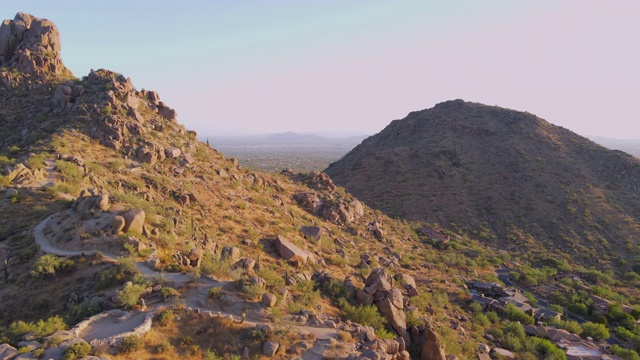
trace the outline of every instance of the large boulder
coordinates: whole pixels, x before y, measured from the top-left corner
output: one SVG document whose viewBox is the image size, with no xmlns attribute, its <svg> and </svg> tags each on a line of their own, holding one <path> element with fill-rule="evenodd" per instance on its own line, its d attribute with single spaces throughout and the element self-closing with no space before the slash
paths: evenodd
<svg viewBox="0 0 640 360">
<path fill-rule="evenodd" d="M 409 340 L 409 336 L 406 329 L 406 315 L 403 309 L 403 298 L 402 294 L 398 288 L 393 287 L 386 295 L 383 299 L 377 302 L 378 307 L 397 334 L 404 338 L 405 340 Z"/>
<path fill-rule="evenodd" d="M 133 209 L 122 215 L 125 220 L 125 225 L 122 231 L 125 232 L 130 232 L 134 234 L 138 234 L 141 235 L 142 233 L 145 220 L 145 212 L 141 209 Z"/>
<path fill-rule="evenodd" d="M 321 239 L 322 233 L 323 233 L 322 228 L 315 226 L 302 226 L 301 228 L 301 232 L 302 232 L 304 237 L 307 238 L 311 238 L 317 240 Z"/>
<path fill-rule="evenodd" d="M 203 252 L 201 249 L 197 248 L 192 248 L 194 249 L 191 249 L 187 257 L 188 258 L 190 262 L 190 266 L 195 267 L 200 267 L 203 256 Z"/>
<path fill-rule="evenodd" d="M 291 263 L 295 266 L 299 266 L 304 264 L 308 261 L 314 261 L 314 256 L 310 252 L 302 249 L 292 243 L 291 241 L 284 237 L 279 235 L 275 240 L 278 251 L 283 258 Z"/>
<path fill-rule="evenodd" d="M 113 217 L 112 224 L 111 226 L 113 234 L 116 235 L 120 233 L 124 228 L 126 224 L 126 221 L 123 216 L 117 215 Z"/>
<path fill-rule="evenodd" d="M 268 341 L 263 344 L 262 351 L 263 349 L 263 354 L 269 357 L 273 357 L 276 353 L 279 348 L 279 344 L 275 342 L 269 341 Z"/>
<path fill-rule="evenodd" d="M 239 248 L 230 246 L 226 246 L 222 249 L 221 256 L 221 260 L 225 260 L 233 263 L 237 262 L 240 259 L 241 253 Z"/>
<path fill-rule="evenodd" d="M 18 353 L 17 349 L 8 344 L 5 343 L 0 345 L 0 359 L 11 359 L 18 355 Z"/>
<path fill-rule="evenodd" d="M 270 308 L 275 306 L 277 301 L 277 299 L 275 295 L 270 293 L 264 293 L 261 300 L 264 305 Z"/>
<path fill-rule="evenodd" d="M 438 335 L 435 331 L 431 326 L 426 326 L 425 332 L 426 340 L 422 343 L 421 350 L 421 360 L 446 360 L 446 356 L 444 350 L 444 346 L 441 341 Z"/>
</svg>

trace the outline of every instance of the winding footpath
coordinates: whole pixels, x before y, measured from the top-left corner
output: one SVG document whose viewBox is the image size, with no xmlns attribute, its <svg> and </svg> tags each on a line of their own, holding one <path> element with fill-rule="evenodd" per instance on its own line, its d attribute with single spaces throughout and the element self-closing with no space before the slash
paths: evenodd
<svg viewBox="0 0 640 360">
<path fill-rule="evenodd" d="M 191 283 L 195 283 L 197 288 L 185 297 L 187 305 L 194 310 L 216 312 L 226 317 L 239 318 L 242 312 L 235 313 L 216 310 L 212 304 L 207 306 L 207 295 L 210 287 L 224 287 L 229 282 L 221 281 L 216 281 L 207 277 L 201 277 L 195 281 L 189 276 L 181 273 L 167 273 L 155 271 L 142 262 L 137 262 L 136 266 L 140 273 L 148 277 L 160 277 L 177 287 Z M 288 325 L 292 325 L 298 333 L 312 333 L 317 337 L 313 347 L 301 355 L 302 360 L 319 360 L 324 358 L 323 353 L 330 348 L 331 339 L 337 338 L 337 330 L 333 328 L 308 326 L 291 323 L 284 323 Z M 47 223 L 55 218 L 57 214 L 53 214 L 42 221 L 34 228 L 33 233 L 35 241 L 42 251 L 60 256 L 83 256 L 96 254 L 97 250 L 71 250 L 58 248 L 53 245 L 46 233 Z M 82 332 L 82 337 L 87 341 L 104 338 L 111 336 L 126 328 L 134 326 L 138 320 L 142 322 L 145 315 L 155 309 L 151 309 L 146 312 L 138 314 L 124 324 L 119 324 L 112 321 L 105 321 L 99 322 Z M 259 324 L 269 324 L 274 325 L 274 323 L 262 317 L 249 313 L 243 324 L 250 326 L 255 326 Z M 100 252 L 106 261 L 119 262 L 116 255 Z"/>
</svg>

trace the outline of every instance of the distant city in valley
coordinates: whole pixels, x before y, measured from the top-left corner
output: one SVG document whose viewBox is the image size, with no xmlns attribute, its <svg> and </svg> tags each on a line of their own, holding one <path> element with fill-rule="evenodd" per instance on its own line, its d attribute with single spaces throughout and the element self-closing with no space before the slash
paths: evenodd
<svg viewBox="0 0 640 360">
<path fill-rule="evenodd" d="M 289 169 L 295 172 L 323 171 L 330 163 L 339 159 L 365 139 L 367 135 L 352 136 L 328 135 L 307 134 L 288 132 L 273 134 L 237 136 L 216 136 L 200 137 L 200 141 L 208 141 L 211 147 L 221 152 L 228 157 L 237 158 L 241 166 L 259 171 L 278 172 L 284 169 Z"/>
</svg>

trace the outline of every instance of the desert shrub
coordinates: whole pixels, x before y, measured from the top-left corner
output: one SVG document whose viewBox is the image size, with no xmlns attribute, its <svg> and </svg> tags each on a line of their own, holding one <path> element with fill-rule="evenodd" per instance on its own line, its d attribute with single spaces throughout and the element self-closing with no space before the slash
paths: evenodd
<svg viewBox="0 0 640 360">
<path fill-rule="evenodd" d="M 222 288 L 220 287 L 211 287 L 208 293 L 208 298 L 212 299 L 212 300 L 216 301 L 220 300 L 220 299 L 222 295 Z"/>
<path fill-rule="evenodd" d="M 155 318 L 155 321 L 162 326 L 165 326 L 172 322 L 175 316 L 172 310 L 168 309 L 165 309 L 157 314 Z"/>
<path fill-rule="evenodd" d="M 581 326 L 578 322 L 569 320 L 565 321 L 561 320 L 555 320 L 555 319 L 546 323 L 549 325 L 560 329 L 564 329 L 572 333 L 577 335 L 581 334 L 583 330 Z"/>
<path fill-rule="evenodd" d="M 17 343 L 22 337 L 24 335 L 28 333 L 35 332 L 36 328 L 36 325 L 32 323 L 26 322 L 20 320 L 10 324 L 3 332 L 4 336 L 5 336 L 13 343 Z"/>
<path fill-rule="evenodd" d="M 146 287 L 142 285 L 134 284 L 129 285 L 131 286 L 126 286 L 121 290 L 117 292 L 118 299 L 124 306 L 128 307 L 132 307 L 137 304 L 139 300 L 141 295 L 146 292 Z"/>
<path fill-rule="evenodd" d="M 622 358 L 626 360 L 640 360 L 640 356 L 639 355 L 636 351 L 623 348 L 617 345 L 613 345 L 611 349 L 611 353 Z"/>
<path fill-rule="evenodd" d="M 491 322 L 488 318 L 484 313 L 475 313 L 473 316 L 473 323 L 479 325 L 483 327 L 488 327 L 490 324 L 491 326 Z"/>
<path fill-rule="evenodd" d="M 266 281 L 267 285 L 271 287 L 281 287 L 285 285 L 284 277 L 277 271 L 267 267 L 259 270 L 257 275 Z"/>
<path fill-rule="evenodd" d="M 231 270 L 231 265 L 230 261 L 226 260 L 219 260 L 215 259 L 210 255 L 203 257 L 200 269 L 202 273 L 208 275 L 212 275 L 216 277 L 228 277 Z"/>
<path fill-rule="evenodd" d="M 217 355 L 217 354 L 209 349 L 207 349 L 204 354 L 204 359 L 207 360 L 224 360 L 224 357 L 222 356 Z"/>
<path fill-rule="evenodd" d="M 346 342 L 349 343 L 353 341 L 353 339 L 350 333 L 346 331 L 338 331 L 337 334 L 338 339 L 342 342 Z"/>
<path fill-rule="evenodd" d="M 160 289 L 160 293 L 163 299 L 163 300 L 167 300 L 167 299 L 175 296 L 179 296 L 180 294 L 176 289 L 169 287 L 163 287 Z"/>
<path fill-rule="evenodd" d="M 567 306 L 568 311 L 575 314 L 584 316 L 588 314 L 588 306 L 582 303 L 572 303 Z"/>
<path fill-rule="evenodd" d="M 379 328 L 375 329 L 375 333 L 378 338 L 383 339 L 395 339 L 398 335 L 392 331 L 389 330 L 384 327 Z"/>
<path fill-rule="evenodd" d="M 135 261 L 131 258 L 121 258 L 120 262 L 117 266 L 108 268 L 97 273 L 97 285 L 98 289 L 105 289 L 114 285 L 118 285 L 128 281 L 132 281 L 135 276 L 139 274 Z"/>
<path fill-rule="evenodd" d="M 386 321 L 375 306 L 354 306 L 349 303 L 344 298 L 339 301 L 339 307 L 341 310 L 342 316 L 347 319 L 365 326 L 370 326 L 376 329 L 383 329 Z"/>
<path fill-rule="evenodd" d="M 309 308 L 314 307 L 318 303 L 320 299 L 320 294 L 318 290 L 314 290 L 315 283 L 311 280 L 299 281 L 295 286 L 294 290 L 296 294 L 296 302 L 300 305 L 304 307 Z"/>
<path fill-rule="evenodd" d="M 485 314 L 490 321 L 491 323 L 496 324 L 500 322 L 500 318 L 496 312 L 495 311 L 491 311 L 486 313 Z"/>
<path fill-rule="evenodd" d="M 162 354 L 167 352 L 171 350 L 172 349 L 172 345 L 167 341 L 164 341 L 156 345 L 155 352 L 158 354 Z"/>
<path fill-rule="evenodd" d="M 349 288 L 341 281 L 332 279 L 332 280 L 324 282 L 321 287 L 321 292 L 331 298 L 336 300 L 342 298 L 348 298 L 350 294 Z"/>
<path fill-rule="evenodd" d="M 131 335 L 126 337 L 122 340 L 118 346 L 118 351 L 121 352 L 126 353 L 133 352 L 142 348 L 143 344 L 143 342 L 139 335 Z"/>
<path fill-rule="evenodd" d="M 48 154 L 46 153 L 40 153 L 25 160 L 24 164 L 31 169 L 43 169 L 45 166 L 44 160 L 45 160 Z"/>
<path fill-rule="evenodd" d="M 566 360 L 566 355 L 563 350 L 559 348 L 549 341 L 549 340 L 536 337 L 528 337 L 525 341 L 525 348 L 534 354 L 538 355 L 538 358 L 542 358 L 546 360 Z"/>
<path fill-rule="evenodd" d="M 62 177 L 64 181 L 75 184 L 79 183 L 83 177 L 83 170 L 79 166 L 74 163 L 69 162 L 61 160 L 57 160 L 55 163 L 55 168 L 60 172 Z"/>
<path fill-rule="evenodd" d="M 94 315 L 100 312 L 100 306 L 96 304 L 91 304 L 89 300 L 86 300 L 78 304 L 74 304 L 70 305 L 65 313 L 65 322 L 69 324 L 75 324 L 79 322 L 83 319 L 90 316 Z"/>
<path fill-rule="evenodd" d="M 62 258 L 52 254 L 45 254 L 36 261 L 32 268 L 31 273 L 32 276 L 37 277 L 43 275 L 55 275 L 56 271 L 68 269 L 74 266 L 75 264 L 73 260 Z"/>
<path fill-rule="evenodd" d="M 586 338 L 586 337 L 590 337 L 596 340 L 603 340 L 609 338 L 610 336 L 609 332 L 607 328 L 604 324 L 600 324 L 591 322 L 587 322 L 581 325 L 583 330 L 582 336 Z"/>
<path fill-rule="evenodd" d="M 535 324 L 535 319 L 531 316 L 520 310 L 516 308 L 513 304 L 510 303 L 505 306 L 505 314 L 508 319 L 512 321 L 520 322 L 524 324 Z"/>
<path fill-rule="evenodd" d="M 71 345 L 66 349 L 63 355 L 63 360 L 74 360 L 82 358 L 88 355 L 91 351 L 91 346 L 86 342 L 82 341 Z"/>
<path fill-rule="evenodd" d="M 247 284 L 242 287 L 244 293 L 246 298 L 249 300 L 256 300 L 260 298 L 264 292 L 264 288 L 259 284 Z"/>
</svg>

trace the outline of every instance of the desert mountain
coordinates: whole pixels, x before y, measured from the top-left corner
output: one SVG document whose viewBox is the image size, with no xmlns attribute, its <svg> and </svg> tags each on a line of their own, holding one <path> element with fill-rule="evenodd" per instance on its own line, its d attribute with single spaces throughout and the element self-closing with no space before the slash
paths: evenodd
<svg viewBox="0 0 640 360">
<path fill-rule="evenodd" d="M 326 171 L 336 183 L 342 186 L 368 204 L 390 216 L 430 223 L 436 223 L 458 232 L 473 234 L 499 248 L 527 252 L 545 248 L 559 250 L 587 263 L 599 260 L 610 261 L 623 265 L 639 253 L 638 242 L 640 235 L 640 161 L 626 153 L 609 150 L 564 128 L 555 126 L 533 114 L 458 100 L 438 104 L 433 108 L 410 113 L 406 118 L 394 121 L 379 133 L 365 140 L 342 159 L 330 165 Z"/>
<path fill-rule="evenodd" d="M 87 359 L 91 358 L 142 359 L 437 359 L 508 357 L 566 359 L 565 352 L 548 339 L 526 337 L 521 322 L 532 324 L 535 319 L 508 301 L 515 301 L 530 313 L 534 312 L 523 293 L 492 282 L 507 278 L 494 271 L 510 257 L 505 251 L 486 250 L 471 236 L 457 235 L 431 224 L 424 235 L 422 224 L 396 220 L 368 207 L 324 173 L 264 173 L 249 171 L 197 139 L 197 134 L 179 123 L 176 111 L 163 102 L 157 92 L 136 88 L 128 77 L 102 68 L 77 79 L 64 66 L 59 54 L 60 36 L 52 22 L 21 13 L 0 25 L 0 195 L 0 359 Z M 624 304 L 629 311 L 592 317 L 624 329 L 629 349 L 637 329 L 640 275 L 630 272 L 624 281 L 588 268 L 574 269 L 559 261 L 553 263 L 569 281 L 556 286 L 549 279 L 551 272 L 531 268 L 523 256 L 523 266 L 506 271 L 528 279 L 532 273 L 548 292 L 560 289 L 568 295 L 553 298 L 557 309 L 566 303 L 590 310 L 603 305 L 584 295 L 596 291 Z M 617 152 L 605 152 L 611 161 L 619 160 L 613 168 L 605 197 L 592 198 L 599 183 L 565 186 L 578 194 L 572 204 L 579 212 L 592 201 L 614 198 L 621 214 L 629 210 L 619 198 L 637 193 L 624 187 L 638 165 Z M 433 164 L 436 178 L 458 174 L 447 165 L 456 153 L 444 151 Z M 535 309 L 539 320 L 580 333 L 581 325 L 548 322 L 555 316 L 543 307 Z M 484 311 L 467 285 L 492 296 L 496 311 Z M 448 131 L 486 135 L 501 128 L 498 123 L 490 131 L 459 125 Z M 530 132 L 546 130 L 549 124 L 536 120 L 522 126 Z M 441 105 L 453 114 L 457 108 L 482 106 L 457 102 Z M 426 237 L 446 240 L 450 246 L 433 247 Z M 532 143 L 520 157 L 539 156 Z M 497 109 L 518 119 L 533 116 Z M 594 325 L 585 327 L 585 342 L 593 333 Z M 607 248 L 611 245 L 596 238 L 594 246 Z M 602 149 L 592 144 L 591 156 L 600 155 Z M 417 128 L 398 132 L 409 136 L 418 133 Z M 614 217 L 607 226 L 621 226 Z M 589 340 L 588 346 L 605 349 Z M 570 280 L 581 275 L 585 282 Z"/>
<path fill-rule="evenodd" d="M 74 78 L 60 59 L 60 36 L 53 22 L 20 13 L 0 26 L 0 188 L 3 194 L 0 205 L 0 359 L 12 359 L 19 354 L 36 358 L 79 358 L 88 354 L 118 353 L 118 358 L 176 358 L 188 359 L 257 357 L 291 358 L 313 351 L 307 357 L 360 355 L 369 352 L 370 358 L 409 359 L 409 353 L 436 353 L 444 360 L 444 344 L 435 333 L 440 327 L 436 318 L 426 323 L 427 300 L 435 293 L 444 298 L 445 283 L 431 285 L 428 293 L 423 291 L 436 274 L 444 279 L 444 269 L 435 269 L 427 275 L 415 266 L 421 261 L 437 262 L 435 252 L 426 248 L 421 258 L 404 259 L 405 271 L 399 264 L 405 254 L 414 253 L 411 229 L 365 206 L 322 174 L 267 174 L 248 171 L 197 139 L 197 134 L 177 122 L 177 114 L 153 91 L 137 90 L 129 78 L 109 70 L 92 70 L 86 77 Z M 411 296 L 421 307 L 407 320 L 405 309 Z M 428 305 L 433 314 L 447 302 Z M 457 342 L 460 334 L 452 334 L 447 341 Z M 348 323 L 342 311 L 351 311 Z"/>
</svg>

